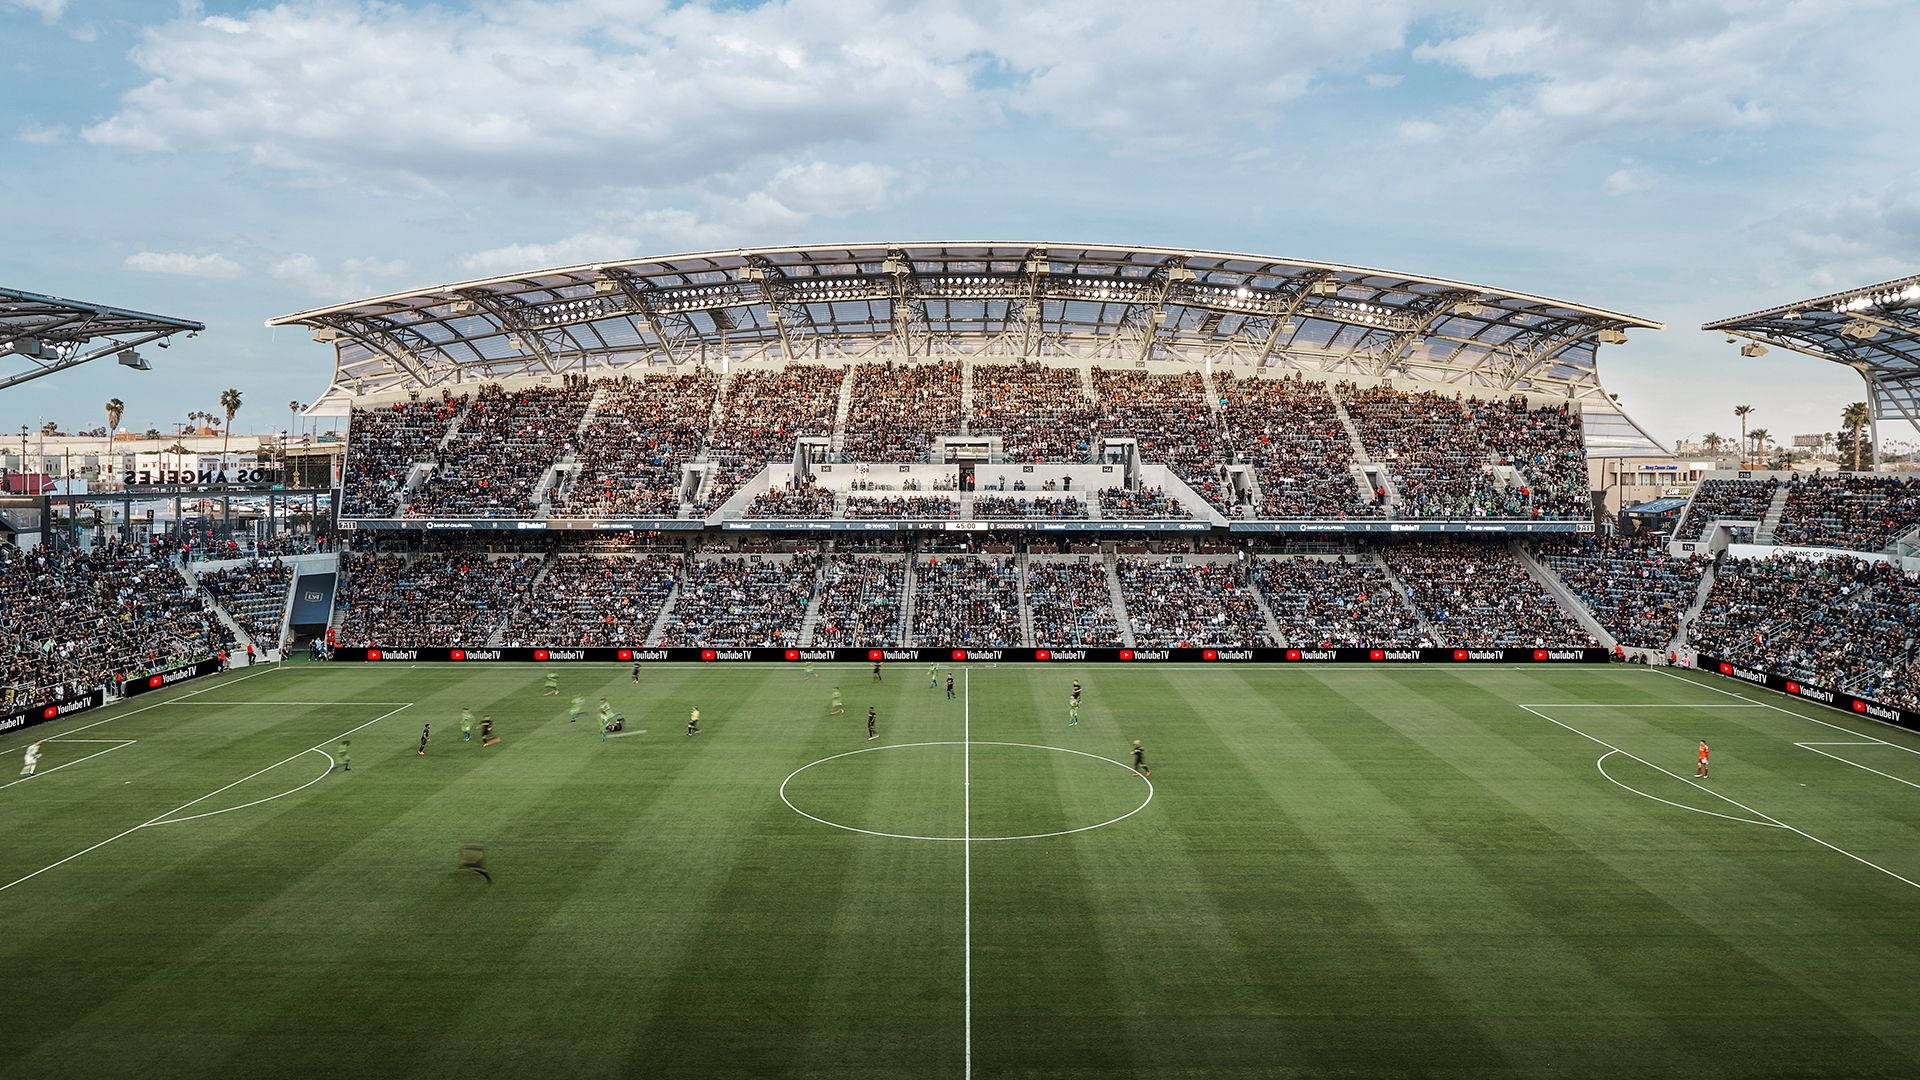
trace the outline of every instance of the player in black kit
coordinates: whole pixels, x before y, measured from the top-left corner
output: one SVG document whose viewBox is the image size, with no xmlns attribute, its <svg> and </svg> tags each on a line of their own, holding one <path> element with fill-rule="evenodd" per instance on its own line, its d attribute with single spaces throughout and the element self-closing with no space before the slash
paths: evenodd
<svg viewBox="0 0 1920 1080">
<path fill-rule="evenodd" d="M 948 700 L 953 700 L 955 696 L 955 680 L 952 674 L 946 675 L 946 696 Z"/>
<path fill-rule="evenodd" d="M 419 756 L 424 756 L 430 737 L 430 723 L 423 724 L 423 728 L 420 738 L 419 748 L 417 752 Z"/>
<path fill-rule="evenodd" d="M 870 706 L 867 715 L 867 724 L 868 732 L 867 739 L 870 741 L 877 737 L 876 728 L 876 711 L 875 707 Z"/>
<path fill-rule="evenodd" d="M 1140 740 L 1134 740 L 1132 744 L 1132 750 L 1134 761 L 1133 769 L 1143 777 L 1150 776 L 1150 771 L 1144 760 L 1144 751 Z"/>
</svg>

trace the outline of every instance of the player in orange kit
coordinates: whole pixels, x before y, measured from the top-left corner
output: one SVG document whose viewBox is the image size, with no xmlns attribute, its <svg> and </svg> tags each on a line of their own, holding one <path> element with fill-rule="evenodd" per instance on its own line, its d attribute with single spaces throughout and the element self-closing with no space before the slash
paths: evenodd
<svg viewBox="0 0 1920 1080">
<path fill-rule="evenodd" d="M 1698 750 L 1698 761 L 1696 776 L 1705 778 L 1709 773 L 1709 745 L 1701 739 Z"/>
</svg>

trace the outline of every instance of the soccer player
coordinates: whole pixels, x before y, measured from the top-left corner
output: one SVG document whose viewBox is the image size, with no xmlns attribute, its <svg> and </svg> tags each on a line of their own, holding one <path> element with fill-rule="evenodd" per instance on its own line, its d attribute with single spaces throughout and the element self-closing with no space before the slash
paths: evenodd
<svg viewBox="0 0 1920 1080">
<path fill-rule="evenodd" d="M 1705 777 L 1709 775 L 1709 745 L 1702 739 L 1698 747 L 1698 760 L 1696 776 Z"/>
<path fill-rule="evenodd" d="M 463 729 L 470 728 L 474 718 L 472 713 L 470 707 L 463 707 L 461 713 L 461 722 Z"/>
<path fill-rule="evenodd" d="M 553 671 L 549 671 L 545 676 L 544 681 L 544 691 L 543 696 L 559 696 L 558 679 L 557 672 Z"/>
<path fill-rule="evenodd" d="M 834 686 L 831 692 L 831 698 L 830 715 L 843 715 L 845 710 L 842 692 L 839 686 Z"/>
<path fill-rule="evenodd" d="M 938 684 L 938 667 L 937 663 L 929 663 L 929 689 L 937 688 Z"/>
<path fill-rule="evenodd" d="M 636 661 L 633 664 L 631 670 L 631 680 L 635 685 L 639 684 L 641 667 L 640 663 Z"/>
<path fill-rule="evenodd" d="M 867 715 L 867 740 L 870 741 L 877 738 L 876 725 L 876 708 L 870 705 Z"/>
<path fill-rule="evenodd" d="M 1068 726 L 1077 726 L 1080 718 L 1080 701 L 1077 695 L 1069 699 L 1069 717 Z"/>
<path fill-rule="evenodd" d="M 343 771 L 350 771 L 350 741 L 344 738 L 339 743 L 337 767 Z"/>
<path fill-rule="evenodd" d="M 430 723 L 425 723 L 420 738 L 419 748 L 417 752 L 417 756 L 424 756 L 430 737 Z"/>
<path fill-rule="evenodd" d="M 612 713 L 612 709 L 604 695 L 599 700 L 597 712 L 598 718 L 603 726 L 611 719 Z"/>
<path fill-rule="evenodd" d="M 585 704 L 582 696 L 577 695 L 572 698 L 570 703 L 569 722 L 577 722 L 584 713 Z"/>
<path fill-rule="evenodd" d="M 946 698 L 950 701 L 954 699 L 955 695 L 955 679 L 952 674 L 948 674 L 946 678 Z"/>
<path fill-rule="evenodd" d="M 493 734 L 493 723 L 490 714 L 484 714 L 481 723 L 481 740 L 483 748 L 499 743 L 500 739 Z"/>
<path fill-rule="evenodd" d="M 41 744 L 36 741 L 28 746 L 25 752 L 23 767 L 20 775 L 24 778 L 34 776 L 41 753 Z"/>
<path fill-rule="evenodd" d="M 805 663 L 803 681 L 809 681 L 816 678 L 815 663 L 810 660 Z"/>
<path fill-rule="evenodd" d="M 881 662 L 876 660 L 872 666 L 872 682 L 877 683 L 883 682 L 882 675 Z"/>
<path fill-rule="evenodd" d="M 1132 752 L 1134 760 L 1133 767 L 1137 773 L 1145 777 L 1150 775 L 1150 770 L 1144 761 L 1144 751 L 1140 740 L 1133 740 L 1132 745 Z"/>
<path fill-rule="evenodd" d="M 1081 683 L 1077 680 L 1072 683 L 1071 694 L 1071 699 L 1077 705 L 1081 699 L 1082 693 Z"/>
<path fill-rule="evenodd" d="M 697 735 L 700 731 L 699 727 L 700 711 L 697 707 L 692 707 L 686 733 L 689 736 Z"/>
</svg>

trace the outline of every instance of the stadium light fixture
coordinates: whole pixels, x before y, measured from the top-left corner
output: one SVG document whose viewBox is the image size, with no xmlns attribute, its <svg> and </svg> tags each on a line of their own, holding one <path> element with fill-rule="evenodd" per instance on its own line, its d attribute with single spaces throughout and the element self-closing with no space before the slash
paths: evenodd
<svg viewBox="0 0 1920 1080">
<path fill-rule="evenodd" d="M 1742 356 L 1749 358 L 1756 358 L 1765 355 L 1768 351 L 1766 347 L 1756 342 L 1751 342 L 1741 347 L 1739 351 Z"/>
<path fill-rule="evenodd" d="M 1618 345 L 1626 343 L 1628 339 L 1626 332 L 1616 328 L 1602 328 L 1597 335 L 1597 339 L 1601 344 Z"/>
<path fill-rule="evenodd" d="M 127 349 L 117 353 L 117 362 L 122 366 L 141 371 L 151 370 L 151 364 L 135 349 Z"/>
</svg>

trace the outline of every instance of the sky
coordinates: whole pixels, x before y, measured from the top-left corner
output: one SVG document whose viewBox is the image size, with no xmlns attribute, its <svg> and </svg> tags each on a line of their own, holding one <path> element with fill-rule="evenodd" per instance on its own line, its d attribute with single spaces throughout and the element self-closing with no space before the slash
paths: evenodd
<svg viewBox="0 0 1920 1080">
<path fill-rule="evenodd" d="M 327 303 L 516 270 L 734 246 L 939 239 L 1165 245 L 1347 263 L 1486 284 L 1624 311 L 1668 324 L 1601 353 L 1602 379 L 1659 439 L 1737 432 L 1736 402 L 1776 437 L 1836 429 L 1842 406 L 1865 395 L 1851 371 L 1780 350 L 1749 360 L 1700 323 L 1920 270 L 1920 141 L 1912 138 L 1916 5 L 1872 0 L 1587 1 L 1151 3 L 599 0 L 180 2 L 161 0 L 0 0 L 0 212 L 7 222 L 0 285 L 195 318 L 209 331 L 160 353 L 146 374 L 101 361 L 0 392 L 0 432 L 53 419 L 69 429 L 99 425 L 107 397 L 127 401 L 126 428 L 165 428 L 235 386 L 246 399 L 236 430 L 279 430 L 328 384 L 332 350 L 266 319 Z"/>
</svg>

